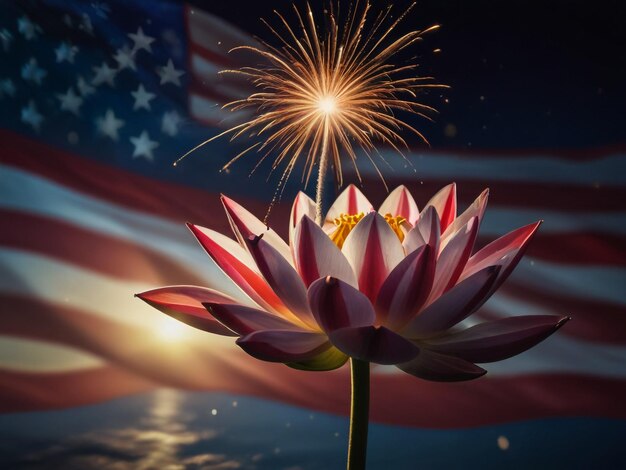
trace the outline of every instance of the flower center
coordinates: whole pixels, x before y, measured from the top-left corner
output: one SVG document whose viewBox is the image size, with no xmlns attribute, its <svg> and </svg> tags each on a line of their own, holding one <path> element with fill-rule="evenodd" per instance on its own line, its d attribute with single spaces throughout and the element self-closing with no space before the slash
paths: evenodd
<svg viewBox="0 0 626 470">
<path fill-rule="evenodd" d="M 333 221 L 336 227 L 334 231 L 330 235 L 330 239 L 341 249 L 349 234 L 356 225 L 365 215 L 363 212 L 354 215 L 346 214 L 342 214 Z M 386 221 L 402 243 L 405 236 L 401 228 L 402 224 L 407 220 L 401 216 L 393 216 L 389 213 L 384 215 Z"/>
</svg>

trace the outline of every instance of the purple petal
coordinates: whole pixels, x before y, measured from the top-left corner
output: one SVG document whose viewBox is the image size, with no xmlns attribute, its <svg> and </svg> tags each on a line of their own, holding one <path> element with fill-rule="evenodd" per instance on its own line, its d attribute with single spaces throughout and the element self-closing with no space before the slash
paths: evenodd
<svg viewBox="0 0 626 470">
<path fill-rule="evenodd" d="M 376 310 L 378 314 L 378 322 L 386 325 L 393 329 L 401 328 L 417 313 L 427 299 L 431 290 L 434 278 L 436 254 L 430 245 L 424 245 L 411 253 L 391 272 L 381 287 L 376 304 Z"/>
<path fill-rule="evenodd" d="M 474 379 L 483 376 L 487 371 L 472 363 L 459 358 L 449 356 L 424 349 L 421 349 L 419 355 L 411 361 L 406 363 L 397 365 L 403 371 L 420 378 L 432 381 L 448 382 L 465 381 Z"/>
<path fill-rule="evenodd" d="M 301 328 L 286 320 L 277 316 L 261 310 L 236 304 L 203 303 L 204 306 L 213 317 L 233 331 L 240 335 L 245 335 L 260 330 L 301 330 Z"/>
<path fill-rule="evenodd" d="M 366 296 L 350 285 L 336 278 L 329 277 L 316 280 L 309 288 L 308 297 L 312 312 L 321 328 L 328 333 L 341 328 L 368 326 L 373 324 L 376 316 L 372 304 Z"/>
<path fill-rule="evenodd" d="M 439 352 L 455 356 L 476 363 L 482 363 L 498 361 L 514 356 L 530 348 L 549 336 L 561 327 L 570 318 L 552 315 L 532 315 L 511 317 L 476 325 L 458 333 L 431 340 L 424 343 L 426 348 Z"/>
<path fill-rule="evenodd" d="M 384 218 L 375 212 L 371 212 L 360 221 L 349 234 L 343 246 L 342 251 L 355 271 L 361 292 L 365 293 L 374 303 L 380 287 L 390 272 L 404 257 L 404 251 L 399 239 Z"/>
<path fill-rule="evenodd" d="M 380 364 L 396 364 L 411 361 L 419 352 L 419 348 L 415 345 L 401 336 L 384 327 L 365 326 L 356 328 L 345 328 L 334 331 L 329 336 L 332 344 L 349 356 L 359 359 Z"/>
<path fill-rule="evenodd" d="M 413 339 L 427 338 L 447 330 L 463 320 L 478 308 L 491 291 L 492 286 L 496 279 L 499 271 L 499 267 L 491 266 L 476 273 L 458 284 L 440 297 L 427 307 L 408 323 L 402 331 L 403 336 Z"/>
<path fill-rule="evenodd" d="M 350 264 L 339 248 L 331 240 L 320 227 L 305 215 L 301 218 L 294 235 L 294 258 L 296 267 L 307 288 L 313 281 L 327 276 L 331 276 L 342 280 L 356 287 L 358 286 L 354 272 Z"/>
<path fill-rule="evenodd" d="M 271 362 L 277 362 L 288 363 L 312 360 L 330 347 L 328 339 L 325 334 L 304 331 L 282 330 L 263 330 L 254 332 L 239 338 L 236 342 L 245 352 L 258 359 Z"/>
<path fill-rule="evenodd" d="M 143 292 L 135 296 L 169 316 L 201 330 L 226 336 L 236 336 L 236 334 L 209 315 L 202 305 L 203 302 L 234 303 L 233 299 L 211 289 L 193 286 L 170 286 Z"/>
<path fill-rule="evenodd" d="M 298 274 L 288 261 L 271 245 L 264 240 L 264 237 L 254 237 L 247 240 L 249 249 L 260 271 L 272 289 L 287 307 L 292 312 L 303 322 L 312 327 L 317 327 L 316 322 L 312 316 L 308 305 L 306 288 Z"/>
</svg>

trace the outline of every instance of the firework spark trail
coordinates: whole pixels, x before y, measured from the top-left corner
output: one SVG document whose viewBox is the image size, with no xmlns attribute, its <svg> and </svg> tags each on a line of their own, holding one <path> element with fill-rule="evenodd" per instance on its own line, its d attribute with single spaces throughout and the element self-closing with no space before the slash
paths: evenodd
<svg viewBox="0 0 626 470">
<path fill-rule="evenodd" d="M 348 9 L 343 28 L 339 27 L 340 11 L 338 5 L 336 14 L 332 2 L 324 13 L 327 26 L 323 32 L 319 30 L 309 3 L 304 16 L 294 5 L 298 28 L 293 28 L 281 13 L 275 12 L 285 33 L 262 20 L 281 45 L 276 47 L 260 39 L 261 47 L 242 46 L 232 49 L 250 51 L 266 61 L 266 65 L 221 71 L 246 76 L 259 91 L 223 106 L 233 111 L 253 110 L 254 117 L 209 139 L 183 155 L 175 164 L 202 146 L 220 137 L 231 135 L 231 140 L 247 135 L 259 140 L 225 164 L 223 171 L 253 149 L 262 155 L 256 167 L 269 156 L 277 152 L 272 165 L 272 172 L 286 162 L 272 205 L 279 196 L 299 159 L 305 157 L 302 179 L 307 186 L 314 168 L 318 164 L 317 192 L 316 197 L 318 223 L 321 218 L 321 204 L 324 178 L 330 162 L 333 169 L 336 183 L 340 186 L 343 182 L 341 155 L 343 150 L 351 161 L 360 181 L 355 146 L 361 148 L 384 182 L 384 178 L 371 154 L 376 151 L 375 140 L 389 145 L 410 163 L 401 150 L 409 147 L 400 133 L 404 129 L 411 131 L 427 144 L 424 134 L 394 114 L 399 111 L 430 119 L 427 113 L 436 113 L 435 109 L 416 100 L 418 91 L 425 88 L 443 88 L 447 86 L 431 82 L 434 78 L 415 75 L 416 64 L 398 66 L 391 62 L 397 54 L 421 40 L 424 34 L 437 29 L 438 25 L 419 31 L 411 31 L 392 41 L 389 37 L 415 4 L 395 20 L 390 20 L 391 6 L 381 11 L 369 25 L 370 2 L 357 0 Z"/>
</svg>

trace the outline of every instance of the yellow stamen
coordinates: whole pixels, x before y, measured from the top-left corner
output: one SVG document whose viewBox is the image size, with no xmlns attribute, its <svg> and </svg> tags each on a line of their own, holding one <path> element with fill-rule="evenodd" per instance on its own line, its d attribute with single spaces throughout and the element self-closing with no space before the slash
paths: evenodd
<svg viewBox="0 0 626 470">
<path fill-rule="evenodd" d="M 342 214 L 333 221 L 336 227 L 337 227 L 330 235 L 331 240 L 341 249 L 349 234 L 356 225 L 365 215 L 363 212 L 354 215 Z M 384 216 L 386 221 L 390 226 L 401 242 L 405 239 L 405 235 L 401 227 L 407 220 L 401 216 L 393 216 L 389 213 Z"/>
<path fill-rule="evenodd" d="M 396 234 L 401 242 L 403 242 L 405 235 L 401 227 L 406 221 L 405 217 L 399 216 L 393 216 L 389 212 L 383 216 L 392 229 Z"/>
<path fill-rule="evenodd" d="M 334 223 L 337 228 L 331 233 L 330 237 L 333 242 L 341 249 L 347 237 L 357 223 L 363 218 L 365 214 L 361 212 L 361 213 L 353 215 L 344 214 L 340 214 L 340 216 L 334 219 Z"/>
</svg>

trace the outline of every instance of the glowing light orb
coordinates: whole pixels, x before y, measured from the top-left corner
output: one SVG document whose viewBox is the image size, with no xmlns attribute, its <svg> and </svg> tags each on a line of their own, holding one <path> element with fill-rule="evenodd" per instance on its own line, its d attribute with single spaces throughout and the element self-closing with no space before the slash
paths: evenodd
<svg viewBox="0 0 626 470">
<path fill-rule="evenodd" d="M 335 98 L 331 96 L 327 96 L 320 99 L 318 103 L 318 107 L 320 111 L 324 114 L 329 115 L 335 113 L 337 110 L 337 103 Z"/>
</svg>

